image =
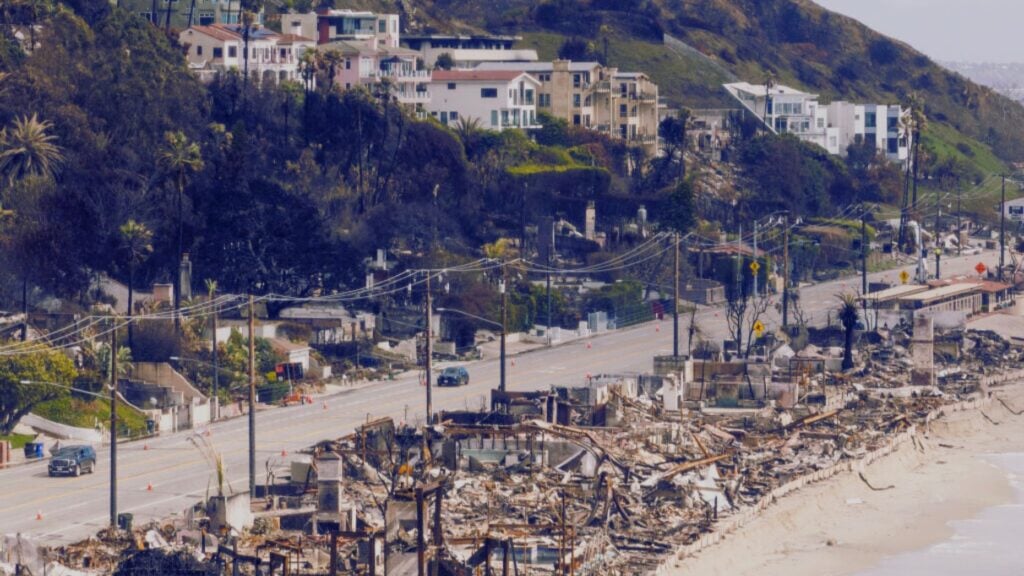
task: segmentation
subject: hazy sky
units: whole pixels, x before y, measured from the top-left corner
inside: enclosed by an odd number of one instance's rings
[[[1002,62],[1024,62],[1024,43],[1020,42],[1020,27],[1024,20],[1024,0],[814,0],[826,8],[855,18],[881,33],[905,41],[934,59],[943,61]]]

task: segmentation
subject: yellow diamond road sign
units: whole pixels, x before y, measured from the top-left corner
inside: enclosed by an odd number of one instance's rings
[[[758,272],[760,268],[760,264],[755,261],[750,264],[750,270],[756,275]]]
[[[899,277],[901,281],[903,284],[907,284],[909,280],[910,276],[910,274],[905,270],[900,273]]]
[[[765,330],[764,324],[759,320],[753,325],[753,329],[757,336],[757,337],[761,337],[761,336]]]

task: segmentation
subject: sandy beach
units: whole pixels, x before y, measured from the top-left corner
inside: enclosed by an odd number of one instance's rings
[[[730,535],[720,544],[683,560],[676,560],[668,574],[709,576],[766,575],[805,576],[835,576],[855,574],[878,564],[882,559],[899,553],[924,548],[951,537],[949,522],[973,517],[986,508],[1012,502],[1014,495],[1007,473],[984,459],[986,454],[1024,451],[1024,415],[1014,415],[996,399],[986,409],[949,414],[931,424],[919,447],[907,442],[891,455],[868,466],[864,475],[876,490],[871,489],[855,473],[844,474],[788,495],[752,522]],[[1024,409],[1024,383],[993,390],[1017,411]]]

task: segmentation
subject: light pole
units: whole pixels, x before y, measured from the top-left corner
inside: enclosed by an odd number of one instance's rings
[[[505,364],[506,346],[507,308],[507,268],[503,261],[502,268],[502,278],[499,284],[499,289],[501,296],[501,325],[500,348],[501,363],[500,366],[500,378],[499,389],[502,393],[506,391],[506,368]]]
[[[500,323],[462,310],[449,308],[438,308],[437,311],[443,313],[450,313],[464,316],[497,327],[501,330],[500,335],[501,346],[500,351],[500,381],[499,388],[503,393],[506,389],[506,376],[505,367],[506,361],[505,344],[505,327]]]

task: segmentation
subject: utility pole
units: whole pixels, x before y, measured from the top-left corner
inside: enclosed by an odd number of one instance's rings
[[[958,256],[962,256],[962,236],[963,236],[961,224],[961,195],[962,191],[960,178],[958,175],[957,180],[957,250]]]
[[[869,289],[867,271],[867,257],[868,251],[866,225],[867,214],[865,210],[861,217],[861,248],[862,270],[862,296],[866,297],[869,293]]]
[[[942,243],[940,227],[941,212],[940,195],[937,189],[935,193],[936,199],[935,235],[935,275],[936,279],[941,279],[941,261]]]
[[[499,389],[502,393],[506,391],[506,344],[507,322],[507,294],[508,290],[507,281],[507,266],[503,261],[502,266],[502,279],[499,285],[501,296],[501,324],[502,328],[500,336],[500,376]]]
[[[753,256],[754,262],[758,262],[758,239],[757,241],[758,233],[758,223],[755,218],[753,226],[754,227],[753,238]],[[758,275],[755,271],[753,275],[753,293],[755,297],[759,295],[758,288]]]
[[[1005,196],[1006,192],[1006,176],[1002,174],[1001,204],[1000,202],[1000,246],[999,267],[998,278],[1001,282],[1003,280],[1005,260],[1005,204],[1006,200]]]
[[[219,379],[217,336],[217,307],[214,303],[214,307],[211,315],[212,333],[211,337],[212,351],[213,378],[212,399],[211,405],[216,407],[211,415],[211,420],[216,420],[219,414],[219,401],[218,397]],[[212,304],[214,299],[216,290],[215,285],[211,284],[209,296]]]
[[[425,330],[425,363],[426,395],[426,421],[429,426],[433,419],[432,400],[432,315],[431,278],[429,271],[426,278],[425,319],[426,323]]]
[[[555,239],[554,226],[552,222],[551,231],[551,235],[549,247],[547,251],[547,260],[546,264],[548,269],[546,278],[547,318],[547,328],[546,332],[548,336],[548,343],[551,344],[552,310],[551,277],[551,272],[552,254],[555,249]]]
[[[112,529],[117,530],[117,465],[117,348],[116,323],[110,334],[110,464],[110,524]]]
[[[678,359],[679,355],[679,314],[678,310],[679,306],[680,276],[680,243],[679,232],[674,232],[674,283],[673,306],[673,348],[674,358]]]
[[[248,420],[249,428],[248,433],[249,447],[249,490],[250,498],[255,498],[256,476],[256,468],[255,447],[256,443],[255,424],[256,387],[255,364],[255,318],[253,297],[250,293],[248,304],[248,345],[249,399],[248,404],[249,409]]]
[[[783,264],[783,291],[782,314],[782,325],[784,329],[788,326],[789,294],[790,261],[789,254],[789,239],[790,237],[789,220],[788,214],[784,216],[783,224],[784,228]]]

